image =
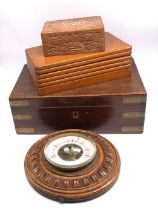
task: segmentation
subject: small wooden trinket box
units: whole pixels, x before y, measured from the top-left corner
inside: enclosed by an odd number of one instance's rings
[[[45,96],[40,96],[37,94],[35,86],[32,81],[27,65],[25,65],[17,81],[9,99],[16,131],[19,134],[41,134],[50,133],[57,130],[72,128],[91,130],[100,133],[142,133],[144,125],[146,101],[146,92],[136,66],[133,60],[132,67],[131,77],[124,78],[116,80],[77,89],[49,95]]]
[[[104,32],[104,25],[103,25],[101,17],[97,16],[80,18],[69,19],[63,20],[49,21],[45,23],[41,34],[43,46],[44,54],[45,56],[60,55],[72,54],[83,53],[97,52],[104,51],[105,47]]]

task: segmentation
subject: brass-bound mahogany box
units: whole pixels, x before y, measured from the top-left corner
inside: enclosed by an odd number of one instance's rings
[[[32,81],[27,65],[25,65],[13,89],[9,99],[16,131],[19,134],[40,134],[49,133],[58,130],[71,128],[86,129],[101,133],[142,133],[144,125],[146,101],[146,92],[134,61],[132,61],[132,70],[131,77],[124,78],[90,86],[68,91],[45,96],[40,96],[37,94],[35,86]]]

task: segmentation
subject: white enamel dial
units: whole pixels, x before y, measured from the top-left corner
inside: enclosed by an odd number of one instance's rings
[[[94,158],[96,154],[96,145],[90,140],[89,139],[79,135],[73,134],[68,134],[64,136],[58,136],[57,138],[53,138],[49,140],[44,149],[44,154],[48,162],[55,166],[60,168],[63,169],[76,169],[86,165],[91,162]]]

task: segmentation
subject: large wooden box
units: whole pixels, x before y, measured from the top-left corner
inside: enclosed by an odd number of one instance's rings
[[[131,77],[120,79],[86,87],[73,90],[45,96],[38,96],[31,78],[26,64],[21,73],[9,98],[12,113],[17,134],[44,134],[63,129],[72,128],[86,129],[101,133],[142,133],[144,125],[146,101],[146,92],[140,77],[134,61],[132,61],[132,73]]]

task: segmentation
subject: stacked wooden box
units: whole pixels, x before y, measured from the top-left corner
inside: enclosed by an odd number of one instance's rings
[[[27,64],[37,89],[39,95],[44,95],[69,90],[94,84],[101,83],[105,81],[117,79],[130,76],[131,72],[131,53],[132,47],[109,33],[104,31],[104,27],[100,17],[91,17],[89,18],[83,18],[59,21],[47,22],[44,26],[42,33],[43,46],[26,49]]]
[[[59,21],[47,22],[44,26],[42,33],[42,46],[30,48],[26,50],[27,64],[23,68],[19,77],[10,95],[9,99],[16,132],[19,134],[42,134],[64,129],[68,129],[73,128],[91,130],[100,133],[142,133],[144,125],[146,101],[147,94],[140,77],[135,62],[131,57],[132,47],[109,33],[104,31],[104,27],[100,17],[91,17],[87,18],[83,18]]]

